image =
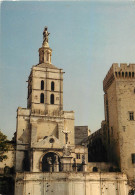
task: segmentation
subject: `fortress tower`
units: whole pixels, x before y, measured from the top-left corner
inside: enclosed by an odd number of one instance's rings
[[[103,83],[103,88],[105,93],[104,97],[105,107],[105,118],[107,125],[107,130],[108,148],[109,160],[110,160],[118,164],[122,172],[126,173],[130,179],[135,178],[135,168],[134,170],[135,164],[135,109],[135,64],[121,64],[119,68],[118,64],[113,64],[106,76]]]

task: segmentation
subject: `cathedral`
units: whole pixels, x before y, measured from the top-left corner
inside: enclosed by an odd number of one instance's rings
[[[10,168],[15,165],[14,181],[15,195],[55,195],[59,194],[64,195],[127,195],[135,193],[135,134],[135,118],[134,114],[135,110],[135,64],[120,64],[113,64],[106,76],[103,83],[105,110],[105,119],[101,124],[101,128],[89,136],[89,130],[87,126],[74,126],[74,111],[63,111],[63,77],[64,71],[60,68],[58,68],[51,63],[52,50],[49,46],[49,33],[46,26],[43,32],[43,41],[42,46],[39,50],[39,63],[33,66],[27,81],[28,85],[27,108],[18,107],[17,112],[17,124],[15,136],[15,148],[14,152],[8,151],[9,158],[2,163],[1,168],[4,168],[5,163]]]

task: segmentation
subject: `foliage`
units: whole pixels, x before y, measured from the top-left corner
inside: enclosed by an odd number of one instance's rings
[[[133,189],[129,191],[129,195],[134,195],[135,193],[135,189],[134,191]]]
[[[11,176],[5,176],[3,177],[4,176],[0,177],[0,194],[5,195],[14,195],[14,178]]]
[[[5,159],[7,159],[7,155],[5,153],[8,151],[9,147],[8,142],[7,144],[8,139],[7,141],[7,136],[5,136],[0,130],[0,162],[4,160]]]

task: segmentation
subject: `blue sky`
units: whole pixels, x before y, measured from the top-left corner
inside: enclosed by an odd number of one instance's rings
[[[91,130],[94,131],[100,128],[100,124],[104,117],[103,83],[102,82],[111,65],[115,62],[122,63],[135,63],[135,1],[123,2],[108,2],[104,1],[86,2],[77,1],[67,2],[62,1],[56,2],[44,2],[40,1],[26,2],[10,2],[6,1],[1,3],[1,35],[0,78],[0,87],[1,91],[0,96],[0,127],[3,132],[11,138],[16,129],[16,111],[18,106],[26,107],[27,93],[27,82],[26,82],[32,66],[38,63],[38,50],[41,46],[42,42],[42,34],[44,26],[48,26],[48,31],[51,33],[49,39],[49,44],[53,51],[52,58],[52,63],[65,71],[64,80],[64,110],[75,110],[75,125],[88,125]]]

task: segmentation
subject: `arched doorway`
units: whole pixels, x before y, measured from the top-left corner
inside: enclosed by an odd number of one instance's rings
[[[42,171],[45,172],[59,172],[60,170],[60,159],[59,157],[56,153],[50,152],[46,154],[45,154],[42,159]]]

